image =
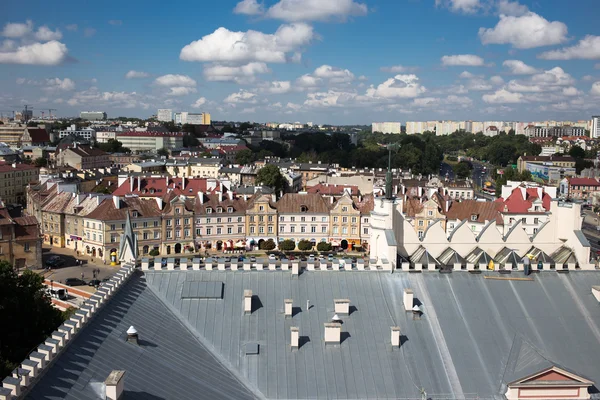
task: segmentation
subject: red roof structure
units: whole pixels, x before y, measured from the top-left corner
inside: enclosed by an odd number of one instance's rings
[[[325,195],[339,195],[339,196],[343,195],[346,190],[350,190],[351,196],[357,196],[359,193],[358,186],[352,185],[337,185],[320,184],[306,188],[308,193],[319,193]]]
[[[212,190],[208,190],[208,179],[204,178],[151,177],[130,177],[112,193],[116,196],[123,196],[133,194],[143,197],[164,197],[167,193],[172,192],[176,195],[182,195],[188,197],[192,197],[196,196],[198,192],[208,193],[217,191],[221,185],[217,184]]]
[[[596,179],[592,178],[573,178],[569,179],[569,184],[572,186],[600,186],[600,182]]]
[[[50,140],[49,135],[46,129],[40,128],[36,128],[28,127],[27,130],[30,136],[32,145],[48,143]]]
[[[545,192],[544,192],[542,188],[530,188],[516,187],[506,199],[501,201],[501,211],[503,212],[523,214],[532,212],[528,210],[532,208],[534,202],[539,199],[542,201],[543,210],[538,211],[541,212],[545,212],[550,210],[551,196]]]

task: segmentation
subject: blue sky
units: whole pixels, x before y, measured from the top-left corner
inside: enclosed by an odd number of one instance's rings
[[[171,108],[175,111],[208,111],[214,119],[347,124],[393,121],[449,119],[498,120],[581,120],[600,113],[600,27],[591,15],[600,15],[599,0],[520,0],[263,0],[206,2],[198,1],[106,1],[99,3],[65,0],[56,3],[29,1],[26,8],[16,0],[5,0],[0,22],[0,110],[11,110],[20,104],[33,104],[36,116],[45,108],[57,108],[57,115],[72,116],[83,110],[105,110],[111,116],[151,116],[159,108]]]

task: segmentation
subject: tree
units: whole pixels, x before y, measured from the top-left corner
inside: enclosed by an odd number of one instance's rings
[[[150,256],[158,256],[159,254],[159,250],[155,248],[156,249],[152,249],[149,253]]]
[[[471,173],[471,166],[468,162],[462,161],[454,165],[453,169],[456,176],[463,179],[469,177]]]
[[[288,240],[283,240],[283,241],[279,243],[279,249],[283,251],[293,251],[296,247],[296,245],[294,241],[292,240],[286,239]]]
[[[194,136],[192,134],[188,134],[183,137],[183,146],[186,147],[197,147],[199,143],[198,139]]]
[[[276,244],[275,243],[272,239],[268,239],[268,240],[261,242],[259,248],[261,249],[259,250],[264,250],[268,251],[273,250],[276,248]]]
[[[34,165],[39,168],[46,167],[48,164],[48,160],[42,157],[41,157],[34,159]]]
[[[568,154],[574,158],[577,159],[584,159],[585,157],[585,150],[578,146],[575,145],[571,147]]]
[[[313,247],[313,243],[307,240],[301,240],[298,244],[298,249],[302,251],[307,251],[312,249]]]
[[[131,151],[127,148],[123,147],[122,143],[119,141],[115,139],[110,139],[105,143],[99,143],[98,142],[97,147],[106,152],[111,153],[130,153]]]
[[[253,154],[253,152],[249,149],[243,149],[245,150],[238,151],[236,154],[235,159],[236,163],[243,165],[249,164],[254,161]]]
[[[10,321],[10,330],[6,327],[0,330],[0,379],[9,374],[27,355],[33,348],[44,341],[63,321],[62,313],[52,306],[50,299],[46,293],[42,276],[26,269],[20,277],[11,264],[5,261],[0,261],[0,320],[5,321]]]
[[[283,189],[285,185],[286,181],[282,175],[279,169],[275,164],[269,164],[257,171],[256,181],[259,185],[263,185],[268,186],[272,188],[277,192]]]
[[[325,242],[319,242],[317,245],[317,250],[320,252],[326,252],[331,251],[332,247],[331,243]]]
[[[168,150],[164,147],[156,151],[158,156],[167,157],[168,159],[169,154]]]

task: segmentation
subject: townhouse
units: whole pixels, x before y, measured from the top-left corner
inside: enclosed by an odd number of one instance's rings
[[[259,189],[248,202],[246,209],[246,236],[247,244],[249,248],[259,247],[262,242],[266,240],[271,239],[277,243],[277,237],[278,227],[276,199],[274,194],[265,194]]]
[[[278,217],[278,241],[291,240],[297,244],[302,240],[307,240],[313,243],[313,246],[320,242],[329,242],[329,237],[330,207],[326,201],[320,194],[302,192],[300,193],[288,193],[284,195],[277,201],[276,205]]]
[[[330,213],[330,236],[329,240],[333,247],[338,247],[342,249],[351,249],[355,246],[361,246],[360,231],[360,210],[347,192],[343,192],[345,193],[332,205]]]
[[[193,233],[194,225],[194,199],[171,192],[163,199],[157,198],[156,201],[161,207],[162,229],[162,241],[160,253],[166,255],[174,254],[191,253],[195,251],[194,237]]]
[[[218,251],[224,250],[243,249],[246,247],[246,202],[244,198],[235,196],[232,192],[204,193],[199,191],[195,204],[195,244],[197,249],[202,250],[214,249]]]

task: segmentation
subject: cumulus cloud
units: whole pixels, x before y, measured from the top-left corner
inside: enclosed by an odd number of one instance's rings
[[[524,101],[523,95],[520,93],[514,93],[509,91],[505,89],[501,89],[492,94],[486,94],[482,96],[483,101],[490,104],[498,104],[521,103]]]
[[[125,76],[127,79],[146,78],[150,76],[150,74],[146,72],[140,71],[131,70],[127,72]]]
[[[190,106],[193,108],[200,108],[205,104],[207,103],[207,99],[204,97],[200,97]]]
[[[333,67],[329,65],[322,65],[315,70],[313,75],[318,78],[328,79],[332,83],[342,83],[349,82],[353,81],[355,77],[353,73],[347,69],[342,69],[337,67]]]
[[[551,85],[564,86],[572,85],[575,81],[570,74],[566,73],[563,69],[559,67],[554,68],[532,76],[532,81],[538,83],[542,83],[547,85]]]
[[[231,94],[227,96],[224,100],[225,103],[235,104],[238,103],[251,103],[253,104],[257,102],[257,94],[244,90],[239,91]]]
[[[474,13],[482,7],[482,5],[479,0],[436,0],[435,2],[436,6],[443,6],[448,8],[454,12],[460,12],[468,14]]]
[[[271,72],[266,63],[260,62],[252,62],[245,65],[239,66],[229,66],[217,64],[206,66],[203,71],[205,79],[209,81],[220,81],[222,82],[227,81],[239,83],[250,83],[254,81],[255,75],[269,73]]]
[[[125,108],[139,108],[148,109],[150,105],[143,96],[135,92],[100,92],[97,87],[91,87],[89,89],[75,93],[72,98],[66,102],[71,106],[107,106]]]
[[[186,75],[171,74],[167,74],[159,77],[154,80],[155,84],[159,86],[170,87],[195,87],[197,83],[194,79]]]
[[[71,91],[75,89],[75,82],[69,78],[65,78],[61,80],[60,78],[53,78],[51,79],[46,79],[45,84],[46,85],[43,89],[47,91]]]
[[[33,22],[30,20],[28,20],[24,23],[7,23],[4,27],[2,32],[2,36],[13,38],[21,38],[31,33],[33,28]]]
[[[180,59],[187,61],[213,62],[249,62],[253,61],[283,63],[287,61],[287,55],[310,43],[314,36],[313,29],[310,25],[302,23],[281,25],[274,34],[267,34],[252,30],[245,32],[234,32],[222,27],[208,35],[183,47],[180,53]]]
[[[579,43],[574,46],[565,48],[558,50],[548,51],[541,54],[537,57],[544,59],[553,60],[588,59],[600,59],[600,36],[587,35],[587,36],[580,40]]]
[[[68,52],[66,45],[57,41],[51,41],[44,43],[35,43],[21,46],[12,51],[6,51],[0,52],[0,63],[20,64],[39,65],[44,65],[48,66],[53,65],[57,65],[61,63],[66,59]]]
[[[236,14],[255,15],[259,15],[264,13],[264,5],[261,3],[259,3],[255,0],[241,0],[236,6],[233,11]]]
[[[265,92],[266,91],[273,94],[282,94],[287,93],[291,91],[291,82],[289,81],[274,81],[269,83],[269,86],[265,88]]]
[[[395,73],[395,74],[399,73],[403,73],[414,72],[418,70],[418,67],[412,67],[400,65],[394,65],[396,66],[382,67],[379,69],[383,72],[390,73]]]
[[[520,16],[526,14],[529,10],[527,6],[521,4],[516,1],[500,0],[496,5],[498,14],[514,16]]]
[[[171,96],[184,96],[192,93],[196,93],[196,88],[194,87],[181,86],[177,86],[175,87],[171,87],[169,88],[169,92],[166,93],[166,95]]]
[[[430,108],[444,106],[450,106],[450,108],[455,108],[466,107],[471,106],[473,102],[470,98],[463,96],[450,95],[445,98],[433,97],[429,97],[417,98],[413,100],[412,105],[418,108]]]
[[[463,71],[459,76],[460,78],[465,79],[471,79],[476,77],[477,76],[468,71]]]
[[[308,107],[321,108],[336,107],[340,107],[346,105],[357,98],[356,93],[347,92],[332,90],[326,92],[322,92],[308,93],[304,105]]]
[[[78,27],[78,25],[76,24],[70,24],[65,27],[68,31],[77,31]]]
[[[600,96],[600,81],[598,82],[593,83],[591,88],[590,93],[595,96]]]
[[[519,60],[507,60],[503,62],[503,66],[509,68],[511,73],[515,75],[528,75],[537,73],[539,71],[535,68],[530,66]]]
[[[296,79],[295,84],[298,88],[302,89],[306,89],[318,87],[322,82],[323,81],[319,78],[315,77],[310,74],[305,74]]]
[[[526,49],[563,43],[567,40],[567,27],[564,23],[557,21],[551,22],[533,12],[529,12],[521,16],[500,15],[500,20],[494,28],[479,28],[479,34],[480,40],[484,45],[491,44],[510,44],[515,48],[522,49]]]
[[[442,65],[447,66],[484,66],[484,59],[475,55],[465,54],[462,55],[451,55],[443,56],[441,60],[442,61]]]
[[[45,41],[60,40],[62,37],[62,33],[57,29],[56,31],[52,31],[51,29],[46,26],[43,26],[39,27],[34,36],[37,40],[47,42]]]
[[[367,96],[371,97],[386,98],[414,98],[426,92],[426,88],[419,83],[419,78],[413,74],[407,75],[397,75],[393,78],[391,78],[380,84],[376,87],[372,86],[367,90]]]
[[[108,21],[109,24],[115,26],[121,26],[123,24],[123,20],[113,19]]]
[[[576,96],[580,94],[580,92],[577,88],[570,86],[572,87],[569,87],[563,88],[562,93],[565,96]]]
[[[266,11],[265,16],[270,18],[279,19],[292,22],[299,21],[324,21],[336,18],[344,20],[352,16],[364,16],[369,12],[366,4],[356,2],[352,0],[281,0],[272,6]]]
[[[504,83],[504,79],[502,77],[498,76],[493,76],[490,78],[490,82],[495,85],[501,85]]]

